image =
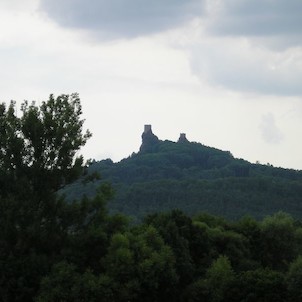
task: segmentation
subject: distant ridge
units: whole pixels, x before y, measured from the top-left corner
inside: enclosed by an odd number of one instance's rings
[[[294,217],[302,219],[302,171],[290,169],[277,168],[267,165],[253,164],[242,159],[235,159],[229,151],[224,151],[197,143],[188,141],[185,134],[181,133],[177,142],[160,140],[152,131],[151,125],[145,125],[139,152],[133,154],[117,163],[113,163],[110,159],[99,161],[94,161],[88,169],[88,175],[97,172],[101,175],[101,179],[93,182],[79,181],[65,188],[64,192],[70,200],[81,198],[82,195],[93,196],[101,183],[110,182],[116,192],[114,198],[108,205],[111,212],[121,212],[131,216],[137,221],[149,213],[165,211],[177,208],[182,210],[188,214],[195,214],[203,211],[233,219],[237,219],[247,214],[260,219],[267,215],[280,211],[288,212]]]

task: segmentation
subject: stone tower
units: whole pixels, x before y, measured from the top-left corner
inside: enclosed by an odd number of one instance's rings
[[[148,124],[146,125],[144,125],[144,134],[148,133],[149,132],[153,133],[152,132],[152,126]]]
[[[183,143],[188,142],[187,137],[186,139],[186,134],[184,133],[180,133],[180,136],[178,140],[178,143]]]
[[[140,148],[140,152],[148,152],[152,151],[154,146],[159,142],[159,140],[157,136],[153,134],[152,130],[152,126],[147,124],[147,125],[144,126],[144,131],[142,135],[142,143]]]

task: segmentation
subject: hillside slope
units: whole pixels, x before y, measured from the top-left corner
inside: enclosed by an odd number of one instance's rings
[[[259,219],[265,216],[281,210],[289,213],[298,218],[302,219],[302,172],[290,169],[277,168],[267,165],[253,164],[241,159],[234,158],[230,152],[220,150],[205,146],[199,143],[189,142],[183,133],[177,143],[159,140],[152,132],[150,125],[142,134],[142,144],[139,152],[117,163],[113,163],[110,159],[92,163],[88,170],[88,176],[97,171],[102,179],[91,182],[79,181],[66,188],[64,192],[70,200],[79,198],[83,195],[92,196],[101,183],[107,182],[111,183],[115,191],[115,196],[108,206],[111,211],[124,213],[131,216],[136,220],[141,218],[148,213],[157,212],[178,208],[189,214],[193,214],[203,211],[233,219],[249,214]]]

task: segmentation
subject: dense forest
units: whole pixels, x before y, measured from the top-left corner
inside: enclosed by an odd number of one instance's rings
[[[232,220],[237,219],[247,214],[260,220],[279,211],[284,211],[291,214],[294,218],[302,219],[302,171],[274,167],[269,164],[253,164],[241,159],[234,158],[231,153],[202,145],[201,143],[190,142],[182,136],[178,142],[164,141],[158,139],[149,128],[142,136],[142,143],[140,151],[117,163],[113,163],[110,159],[90,162],[87,176],[68,186],[63,191],[67,199],[72,200],[84,196],[93,197],[101,183],[111,183],[116,195],[108,205],[111,213],[123,213],[132,217],[133,221],[141,221],[145,215],[156,212],[167,211],[177,208],[189,215],[202,211],[225,217]],[[93,182],[86,182],[96,174],[100,174],[100,179],[95,178]]]
[[[191,216],[178,209],[146,215],[139,223],[133,224],[124,214],[108,212],[107,207],[111,202],[114,192],[109,183],[100,183],[93,197],[85,196],[72,201],[64,199],[62,188],[78,179],[89,186],[98,182],[98,173],[86,172],[92,166],[84,163],[82,157],[76,157],[77,151],[84,145],[91,134],[84,131],[80,101],[77,94],[52,96],[40,106],[24,103],[19,118],[15,112],[15,104],[0,104],[0,299],[5,302],[16,301],[79,301],[180,301],[302,301],[302,222],[283,212],[279,212],[259,220],[247,215],[235,221],[201,212]],[[271,173],[284,173],[283,178],[298,183],[300,172],[284,170],[274,170],[269,167],[249,166],[249,173],[253,174],[264,168]],[[150,150],[143,149],[141,154],[130,157],[140,161],[140,156],[148,156]],[[223,153],[226,157],[216,162],[230,161],[230,165],[234,158],[228,153]],[[164,148],[168,144],[159,142],[158,148]],[[232,166],[224,165],[230,174]],[[210,173],[203,181],[211,179]],[[206,171],[195,171],[195,173],[206,173]]]

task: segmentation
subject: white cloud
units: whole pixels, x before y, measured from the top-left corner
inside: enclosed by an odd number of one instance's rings
[[[36,8],[38,4],[39,0],[26,0],[22,1],[18,0],[1,0],[0,3],[0,8],[3,10],[7,10],[15,12],[26,11],[30,10],[28,9]]]
[[[196,41],[194,45],[188,46],[191,53],[191,64],[192,70],[199,78],[206,79],[213,85],[223,86],[227,89],[261,94],[282,95],[302,95],[302,88],[300,80],[302,76],[302,48],[292,48],[276,51],[265,47],[248,38],[222,37],[211,37],[204,34],[200,36],[200,42]]]

